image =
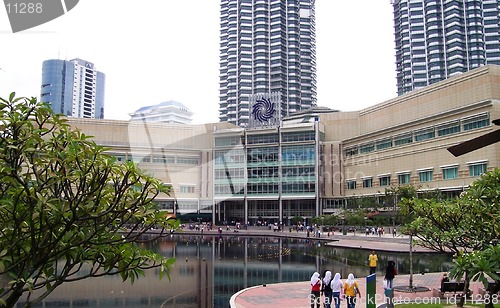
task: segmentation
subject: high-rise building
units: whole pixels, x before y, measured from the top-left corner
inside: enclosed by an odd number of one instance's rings
[[[105,76],[103,73],[96,70],[93,63],[77,58],[69,61],[56,59],[43,61],[42,72],[42,80],[40,101],[49,103],[52,109],[56,113],[63,114],[70,117],[104,119],[104,98]]]
[[[130,114],[132,120],[136,121],[153,122],[173,123],[182,124],[189,124],[192,122],[192,118],[193,112],[182,103],[170,100],[156,105],[142,107]]]
[[[421,88],[447,78],[487,64],[500,64],[500,0],[392,0],[394,12],[394,26],[395,30],[397,85],[399,95]]]
[[[250,101],[257,96],[268,95],[278,96],[282,106],[274,106],[284,116],[316,105],[316,53],[315,30],[315,11],[314,0],[221,0],[220,31],[220,121],[227,122],[244,127],[248,126],[252,113],[250,109]]]

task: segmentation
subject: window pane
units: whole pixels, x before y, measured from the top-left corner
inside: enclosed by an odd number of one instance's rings
[[[487,168],[487,164],[485,162],[484,164],[480,164],[470,165],[469,168],[469,172],[470,176],[479,176],[484,173],[485,173]]]
[[[427,182],[432,181],[433,173],[432,169],[431,171],[425,171],[419,172],[419,181],[422,182]]]
[[[399,174],[398,177],[398,184],[409,184],[410,182],[410,174],[408,173],[404,174]]]
[[[455,167],[451,168],[446,168],[442,170],[443,174],[443,179],[454,179],[458,178],[458,167]]]

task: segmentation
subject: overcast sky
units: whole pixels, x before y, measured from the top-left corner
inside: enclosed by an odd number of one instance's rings
[[[152,0],[142,1],[120,0],[80,0],[77,6],[59,18],[34,28],[13,34],[5,10],[0,7],[0,97],[6,97],[13,91],[22,96],[39,96],[41,79],[42,61],[49,59],[67,59],[80,58],[94,63],[97,69],[106,75],[105,104],[105,119],[129,119],[129,114],[141,107],[171,100],[180,101],[194,112],[193,123],[218,122],[219,26],[219,0]],[[396,97],[395,61],[392,8],[389,0],[362,0],[352,1],[330,0],[316,0],[317,68],[318,105],[346,111],[358,110]]]

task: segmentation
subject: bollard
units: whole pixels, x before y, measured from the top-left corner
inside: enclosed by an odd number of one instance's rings
[[[394,292],[393,288],[387,288],[386,290],[385,288],[384,294],[386,298],[386,307],[389,308],[394,308]]]

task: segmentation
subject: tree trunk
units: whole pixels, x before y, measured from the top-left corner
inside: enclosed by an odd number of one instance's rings
[[[21,291],[22,289],[22,287],[18,288],[14,288],[12,292],[10,293],[9,294],[6,300],[6,307],[9,308],[16,307],[16,304],[20,297],[22,296],[23,292]]]
[[[465,301],[470,295],[469,287],[470,283],[470,279],[468,274],[466,271],[464,279],[464,289],[461,297],[460,298],[459,302],[457,303],[457,307],[464,307]]]

